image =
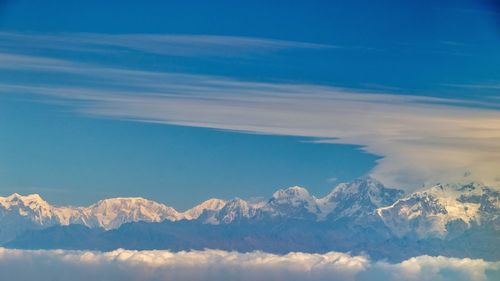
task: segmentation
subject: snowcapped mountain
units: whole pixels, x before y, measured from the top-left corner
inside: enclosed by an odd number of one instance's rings
[[[229,201],[218,211],[211,216],[206,218],[205,223],[216,224],[222,223],[226,224],[243,220],[251,218],[255,216],[257,212],[257,208],[252,204],[251,204],[246,201],[239,198],[234,199]]]
[[[313,196],[304,188],[296,186],[276,191],[268,201],[251,202],[236,198],[228,201],[212,198],[184,212],[180,212],[166,205],[142,198],[115,198],[102,200],[88,207],[62,207],[52,206],[36,194],[24,196],[16,194],[6,197],[0,197],[0,243],[4,243],[29,230],[38,230],[54,226],[78,224],[91,228],[115,229],[126,223],[135,222],[153,222],[189,220],[208,225],[221,225],[254,221],[269,223],[291,219],[331,227],[348,225],[354,229],[370,227],[374,231],[400,238],[409,238],[422,239],[435,237],[443,239],[483,225],[493,227],[496,231],[500,231],[499,191],[480,184],[456,185],[438,185],[405,196],[401,190],[387,188],[369,176],[352,182],[340,184],[324,197],[319,199]]]
[[[51,225],[57,223],[66,224],[71,222],[71,217],[75,214],[74,210],[67,208],[54,208],[44,200],[37,194],[33,194],[26,196],[22,196],[16,193],[15,193],[7,197],[0,197],[0,213],[2,219],[21,217],[29,217],[33,222],[43,226],[44,225]]]
[[[214,198],[207,200],[192,208],[182,213],[183,218],[187,219],[188,220],[198,219],[202,214],[206,217],[211,217],[215,213],[220,210],[226,205],[226,201],[219,199]]]
[[[275,192],[272,197],[262,209],[262,211],[273,217],[282,217],[304,219],[311,219],[315,220],[317,215],[320,211],[315,197],[310,195],[308,191],[304,188],[295,186],[285,189],[281,189]]]
[[[349,183],[343,183],[334,188],[327,196],[319,199],[313,196],[303,187],[296,186],[278,190],[272,196],[266,203],[255,205],[240,199],[236,199],[228,202],[226,206],[212,213],[212,215],[203,217],[204,221],[211,224],[228,223],[238,219],[254,219],[277,218],[300,219],[316,221],[327,220],[335,220],[347,217],[352,218],[374,213],[377,208],[389,205],[393,203],[403,195],[403,191],[395,189],[389,189],[384,187],[381,183],[370,177],[365,177]]]
[[[173,221],[184,217],[174,209],[165,205],[141,198],[117,198],[102,200],[88,207],[57,207],[51,205],[36,194],[24,196],[17,194],[13,194],[7,197],[0,197],[0,242],[6,241],[28,230],[45,228],[57,225],[81,224],[93,228],[99,227],[107,230],[119,227],[124,223],[140,221],[159,222],[166,219]]]
[[[451,184],[443,185],[439,184],[435,186],[414,193],[397,201],[390,206],[378,208],[377,213],[388,228],[398,237],[409,236],[420,238],[434,237],[443,238],[455,231],[462,231],[474,226],[479,226],[486,221],[490,223],[498,230],[500,226],[499,220],[500,210],[499,192],[495,190],[478,183],[465,184],[467,185]]]
[[[205,212],[199,217],[203,222],[211,224],[227,224],[238,221],[251,219],[256,220],[260,220],[268,218],[280,217],[285,218],[293,218],[315,220],[316,215],[319,211],[315,197],[311,196],[305,188],[296,186],[285,189],[281,189],[275,192],[270,200],[266,202],[260,202],[252,203],[238,198],[228,201],[220,209],[210,212]]]
[[[48,227],[55,225],[65,225],[77,222],[74,217],[80,212],[76,209],[68,208],[55,208],[42,199],[39,195],[35,194],[23,196],[16,193],[6,197],[0,197],[0,242],[8,240],[30,229],[38,229]]]
[[[326,196],[317,201],[319,207],[321,211],[319,218],[324,219],[328,218],[334,220],[346,217],[357,217],[371,213],[377,208],[390,205],[403,196],[404,192],[401,190],[385,188],[381,183],[370,177],[365,177],[357,179],[350,183],[341,183],[336,187]]]
[[[115,198],[102,200],[92,205],[87,208],[81,209],[81,223],[89,227],[99,227],[107,230],[116,228],[127,222],[135,222],[139,221],[154,222],[160,222],[164,220],[168,220],[173,221],[181,219],[183,216],[177,212],[174,208],[149,200],[138,197],[136,198]]]

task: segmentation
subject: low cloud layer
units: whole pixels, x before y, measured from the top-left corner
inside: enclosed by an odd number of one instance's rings
[[[395,264],[383,262],[375,262],[366,257],[333,252],[322,254],[292,253],[285,255],[277,255],[259,252],[242,253],[213,250],[182,252],[175,253],[167,251],[140,251],[118,250],[110,252],[67,251],[61,250],[40,251],[17,250],[0,248],[0,279],[5,280],[51,280],[55,281],[62,280],[84,281],[89,280],[123,281],[128,280],[173,280],[177,281],[218,280],[246,280],[250,281],[295,280],[382,280],[386,281],[397,280],[436,280],[449,281],[470,280],[474,281],[497,280],[500,276],[500,262],[488,262],[480,260],[422,256],[414,258]]]

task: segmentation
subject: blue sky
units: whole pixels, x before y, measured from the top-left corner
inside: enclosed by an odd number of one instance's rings
[[[337,183],[370,173],[391,186],[412,187],[434,181],[457,180],[458,175],[473,174],[475,179],[493,183],[498,182],[500,87],[500,12],[493,1],[304,1],[157,1],[84,1],[3,1],[0,6],[0,190],[2,194],[36,192],[58,204],[87,204],[101,198],[115,196],[142,196],[161,201],[182,209],[209,197],[268,197],[275,189],[293,185],[304,185],[315,195],[323,195]]]

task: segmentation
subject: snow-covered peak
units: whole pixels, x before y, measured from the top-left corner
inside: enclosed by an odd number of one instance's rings
[[[304,213],[316,214],[319,210],[316,202],[316,198],[310,195],[308,191],[304,187],[294,186],[285,189],[281,189],[275,192],[272,197],[264,208],[269,212],[274,213],[274,215],[297,217],[298,214],[300,218],[305,215],[310,216]]]
[[[124,223],[129,222],[141,221],[154,222],[159,222],[167,219],[172,221],[180,219],[181,215],[174,209],[163,204],[158,203],[154,201],[145,199],[140,197],[135,197],[131,198],[114,198],[101,200],[85,209],[83,214],[87,215],[87,221],[90,226],[95,227],[101,227],[106,229],[110,229],[118,227]]]
[[[373,204],[377,204],[377,205],[382,203],[383,198],[380,197],[386,189],[383,184],[376,180],[370,177],[363,177],[353,181],[349,183],[342,183],[338,185],[333,189],[331,193],[326,196],[326,198],[334,198],[340,194],[344,196],[349,195],[355,195],[364,194],[368,195]]]
[[[6,207],[11,206],[23,206],[30,207],[42,206],[46,206],[50,205],[37,194],[31,194],[24,196],[17,193],[15,193],[7,197],[0,197],[0,204],[1,204]]]
[[[213,212],[217,211],[221,209],[225,206],[226,202],[227,201],[215,198],[212,198],[207,200],[192,208],[182,213],[183,218],[189,220],[191,220],[199,218],[203,213],[204,212]]]
[[[11,214],[22,217],[28,217],[32,220],[42,225],[49,224],[53,219],[54,215],[53,211],[53,207],[44,200],[37,194],[31,194],[25,196],[15,193],[7,197],[0,197],[0,207],[2,208],[1,212],[5,215]]]
[[[296,186],[276,191],[269,200],[247,201],[237,198],[227,201],[216,199],[210,199],[182,213],[178,213],[175,209],[154,201],[138,197],[104,199],[88,207],[60,207],[52,206],[36,194],[26,195],[13,194],[7,197],[0,197],[0,244],[27,230],[44,228],[56,225],[81,224],[90,227],[99,227],[109,230],[120,226],[125,223],[141,221],[152,222],[187,220],[196,220],[202,223],[225,224],[247,220],[285,219],[324,220],[335,221],[341,219],[358,221],[358,218],[369,218],[384,224],[397,236],[413,235],[419,237],[446,237],[450,222],[455,230],[482,224],[486,221],[496,229],[500,229],[500,196],[499,191],[477,183],[465,184],[441,184],[420,190],[404,197],[401,190],[385,188],[381,183],[369,177],[365,177],[352,182],[339,184],[325,197],[317,199],[304,188]]]
[[[72,211],[63,208],[59,209],[52,206],[44,200],[37,194],[31,194],[25,196],[15,193],[6,197],[0,197],[0,243],[8,240],[30,229],[34,229],[48,227],[59,224],[63,224],[67,222],[65,219],[69,216],[73,215]]]
[[[329,194],[322,198],[318,199],[318,204],[321,211],[320,218],[324,218],[329,217],[335,219],[346,217],[354,217],[373,212],[377,208],[391,204],[401,197],[404,193],[403,191],[396,189],[391,189],[384,187],[384,185],[378,181],[370,177],[364,177],[355,180],[349,183],[342,183],[336,186]]]
[[[226,224],[243,219],[247,219],[253,217],[256,213],[256,208],[251,204],[239,198],[234,198],[226,203],[223,208],[221,208],[210,220],[206,221],[213,224],[224,223]]]
[[[124,223],[140,221],[158,222],[164,220],[177,220],[181,216],[172,208],[156,202],[142,198],[115,198],[102,200],[88,207],[58,207],[50,204],[37,194],[33,194],[24,196],[16,193],[6,197],[0,197],[0,238],[0,243],[9,239],[29,229],[33,229],[44,228],[57,225],[82,224],[89,227],[101,227],[107,229],[117,228]]]
[[[448,233],[448,228],[450,224],[461,224],[467,228],[473,225],[480,225],[483,218],[492,219],[492,216],[498,216],[499,204],[499,193],[479,183],[471,183],[467,184],[440,184],[417,191],[389,206],[377,209],[377,214],[392,231],[395,235],[402,236],[412,235],[420,238],[429,237],[437,237],[444,238]],[[494,217],[492,221],[496,221]]]
[[[309,199],[311,196],[308,191],[304,188],[299,186],[295,186],[284,189],[281,189],[275,192],[272,197],[278,200],[283,199],[296,198]]]
[[[248,211],[251,207],[251,205],[246,201],[240,198],[235,198],[225,203],[227,204],[220,210],[233,211],[241,211],[244,213],[248,213]]]
[[[105,208],[103,209],[112,208],[135,208],[139,206],[151,205],[159,207],[163,205],[154,201],[150,200],[140,197],[118,197],[116,198],[111,198],[100,200],[96,203],[90,206],[89,208]]]

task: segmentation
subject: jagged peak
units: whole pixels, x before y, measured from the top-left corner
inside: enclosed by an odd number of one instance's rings
[[[0,197],[0,202],[3,202],[9,205],[15,204],[16,205],[20,202],[25,205],[49,205],[39,194],[35,194],[21,195],[17,193],[14,193],[6,197]]]
[[[334,187],[332,191],[324,197],[319,200],[323,201],[327,201],[336,197],[342,194],[362,194],[367,193],[376,194],[380,193],[385,190],[393,190],[387,188],[379,181],[370,176],[364,176],[354,180],[351,182],[347,182],[341,183]],[[402,193],[402,191],[399,192]]]
[[[319,211],[317,203],[317,199],[309,193],[307,189],[299,186],[293,186],[288,188],[279,190],[274,193],[272,197],[269,201],[263,208],[272,212],[285,213],[283,214],[293,213],[302,210],[304,207],[310,213],[315,214]],[[300,209],[293,210],[288,208],[297,208],[300,207]]]
[[[249,205],[248,202],[238,197],[236,197],[232,199],[228,201],[227,201],[224,207],[242,206],[247,206]]]
[[[193,219],[197,219],[204,211],[217,211],[221,209],[226,205],[227,201],[221,199],[215,198],[211,198],[207,200],[206,200],[182,213],[182,214],[184,218],[189,220]]]
[[[350,216],[358,216],[363,213],[369,213],[374,212],[376,208],[383,207],[393,203],[399,199],[404,195],[404,191],[396,189],[386,188],[382,183],[370,176],[365,176],[348,183],[341,183],[334,188],[331,192],[324,197],[317,200],[321,210],[320,219],[323,219],[329,216],[339,217]]]
[[[133,207],[137,207],[146,205],[150,205],[160,207],[164,207],[173,209],[173,208],[161,203],[141,197],[118,197],[114,198],[109,198],[100,200],[94,204],[93,204],[87,208],[97,208],[107,206],[122,206],[124,205]]]
[[[246,214],[249,210],[254,209],[253,206],[246,201],[240,198],[236,197],[226,202],[226,204],[219,210],[225,212],[238,210]]]
[[[197,206],[209,207],[214,206],[218,206],[226,204],[226,200],[215,198],[211,198],[204,201],[198,205]]]
[[[40,195],[35,193],[35,194],[22,195],[18,193],[14,193],[6,197],[3,197],[8,200],[24,199],[31,200],[44,201]]]
[[[491,216],[496,217],[499,206],[497,199],[498,193],[481,183],[477,182],[470,182],[468,183],[460,183],[436,184],[431,186],[425,187],[402,198],[391,205],[377,209],[377,213],[391,230],[399,236],[414,232],[420,237],[429,236],[445,237],[448,232],[447,223],[454,221],[461,221],[470,228],[473,221],[475,225],[480,225],[483,220]]]
[[[99,203],[109,202],[113,203],[122,202],[156,202],[142,197],[114,197],[112,198],[108,198],[99,200],[96,204]]]
[[[18,193],[14,193],[6,197],[4,197],[4,198],[12,200],[13,199],[19,198],[24,196],[22,195],[21,195]]]
[[[217,224],[222,222],[223,223],[229,223],[242,218],[247,218],[252,217],[255,213],[256,209],[250,204],[246,201],[237,197],[228,201],[224,206],[224,207],[217,211],[217,213],[214,217],[212,223],[209,219],[209,223]]]
[[[285,189],[280,189],[273,193],[272,197],[275,199],[289,198],[292,197],[299,198],[308,199],[312,198],[307,189],[303,187],[297,186],[293,186]]]

